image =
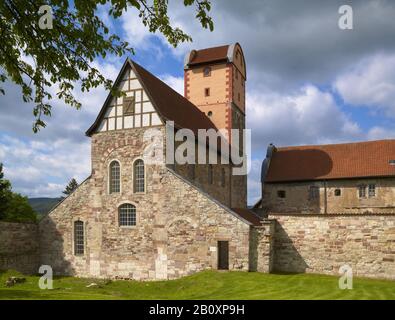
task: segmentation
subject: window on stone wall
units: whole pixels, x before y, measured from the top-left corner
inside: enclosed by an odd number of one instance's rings
[[[141,192],[145,192],[145,171],[144,164],[143,160],[139,159],[134,162],[134,192],[137,193]]]
[[[208,182],[209,184],[213,184],[213,167],[210,163],[208,166]]]
[[[341,189],[335,189],[334,194],[336,196],[341,196]]]
[[[277,197],[280,198],[286,198],[286,191],[284,190],[278,190],[277,193]]]
[[[319,187],[315,186],[310,186],[309,191],[309,198],[310,200],[314,200],[319,198]]]
[[[126,203],[128,204],[122,204],[119,208],[119,226],[135,226],[136,224],[136,208],[134,205],[130,204]]]
[[[195,180],[196,172],[196,168],[195,164],[190,164],[189,167],[189,176],[191,180]]]
[[[375,184],[369,184],[368,187],[368,196],[371,197],[375,197],[376,195],[376,191],[375,193],[376,188]]]
[[[78,220],[74,222],[74,254],[77,255],[83,255],[84,253],[84,222]]]
[[[113,161],[110,163],[109,172],[109,192],[112,193],[116,193],[120,192],[120,165],[118,161]]]
[[[365,198],[366,196],[366,185],[362,185],[358,186],[359,199],[360,198]]]
[[[221,171],[221,186],[224,187],[225,187],[225,183],[226,175],[225,168],[222,168]]]
[[[204,77],[208,77],[211,76],[211,67],[206,67],[203,69],[203,73]]]
[[[205,95],[206,97],[210,96],[210,88],[205,88]]]

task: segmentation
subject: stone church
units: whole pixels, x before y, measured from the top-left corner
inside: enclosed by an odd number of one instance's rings
[[[262,168],[262,198],[253,209],[257,214],[247,208],[247,177],[233,174],[237,166],[235,161],[222,162],[221,151],[226,148],[243,153],[232,130],[245,128],[246,63],[241,46],[237,44],[190,51],[184,61],[184,97],[134,61],[126,60],[114,84],[123,94],[116,96],[109,94],[96,119],[85,134],[91,138],[91,175],[69,196],[60,203],[39,223],[37,233],[33,227],[27,239],[19,249],[26,251],[26,243],[40,244],[30,256],[32,263],[14,263],[36,272],[38,265],[51,265],[55,274],[91,277],[145,280],[173,279],[206,269],[216,269],[267,272],[275,271],[337,274],[343,265],[352,266],[353,275],[395,279],[395,189],[394,184],[395,140],[355,144],[278,148],[270,146]],[[196,137],[199,129],[221,131],[228,138],[214,153],[210,144],[193,139],[192,149],[205,149],[205,161],[168,163],[167,159],[178,153],[168,145],[180,146],[183,142],[175,137],[186,129]],[[19,232],[8,229],[3,233],[5,242],[14,244],[21,238]],[[211,155],[217,160],[216,164],[208,161]]]
[[[144,68],[131,60],[126,60],[113,85],[125,94],[115,98],[109,94],[92,126],[85,132],[91,139],[91,175],[68,197],[50,212],[40,223],[41,264],[52,265],[55,273],[91,277],[114,277],[146,280],[175,278],[208,268],[215,269],[248,270],[257,269],[258,260],[255,256],[259,241],[264,238],[260,229],[260,218],[246,208],[247,180],[245,175],[232,175],[233,164],[204,164],[182,164],[167,165],[165,161],[148,164],[144,156],[151,141],[149,134],[153,128],[160,132],[159,141],[166,141],[166,121],[173,121],[175,131],[185,127],[195,132],[199,129],[223,129],[227,132],[234,128],[241,129],[245,128],[245,98],[246,64],[241,45],[235,44],[189,52],[185,59],[185,96],[180,95]],[[250,247],[252,242],[256,249]]]

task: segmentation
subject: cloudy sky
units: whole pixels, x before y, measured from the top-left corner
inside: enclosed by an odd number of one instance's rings
[[[239,42],[243,47],[247,64],[247,127],[252,129],[253,144],[252,169],[249,179],[249,204],[253,203],[259,196],[259,171],[268,143],[273,142],[277,146],[330,143],[391,138],[395,138],[395,0],[330,1],[322,0],[251,0],[247,1],[229,0],[213,0],[212,15],[215,25],[214,33],[203,29],[194,20],[192,11],[177,4],[182,2],[170,0],[171,21],[192,36],[193,43],[184,44],[175,49],[169,46],[161,35],[150,34],[140,23],[136,12],[129,11],[116,21],[105,20],[117,34],[132,44],[136,52],[134,59],[178,91],[183,93],[183,56],[188,50]],[[83,106],[82,110],[77,111],[57,101],[52,102],[54,106],[52,118],[47,119],[47,128],[34,135],[31,130],[33,119],[31,112],[32,106],[22,102],[19,88],[7,82],[5,96],[0,96],[0,161],[4,163],[7,178],[12,181],[14,190],[31,197],[58,196],[72,176],[80,182],[90,174],[90,140],[83,134],[94,120],[106,96],[106,92],[101,87],[89,93],[76,92]],[[354,30],[342,30],[338,28],[339,7],[345,4],[352,4],[354,16]],[[108,78],[115,79],[124,59],[109,58],[94,62]]]

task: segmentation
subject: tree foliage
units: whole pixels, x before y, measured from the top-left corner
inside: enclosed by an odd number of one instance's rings
[[[65,189],[62,193],[67,196],[71,194],[73,191],[77,189],[78,185],[77,181],[73,178],[72,178],[68,184]]]
[[[28,202],[28,198],[16,193],[12,192],[11,188],[11,184],[8,180],[4,179],[3,165],[0,162],[0,220],[19,222],[36,221],[36,214]]]
[[[73,1],[61,0],[47,0],[42,2],[34,0],[2,0],[0,4],[0,30],[1,36],[0,57],[0,82],[4,82],[8,79],[20,86],[22,90],[22,94],[24,102],[35,102],[33,112],[35,119],[33,126],[34,133],[46,125],[42,117],[51,115],[51,103],[52,96],[50,87],[57,85],[56,96],[68,105],[80,109],[81,103],[77,100],[73,91],[78,84],[82,91],[87,91],[100,85],[104,85],[107,90],[111,90],[112,82],[100,73],[91,63],[98,57],[104,58],[108,55],[122,56],[126,54],[133,53],[133,49],[117,35],[111,32],[99,14],[99,9],[109,8],[107,14],[112,19],[118,19],[127,9],[138,10],[141,21],[152,32],[158,32],[164,35],[171,45],[176,46],[182,42],[191,41],[191,37],[178,28],[171,25],[168,13],[168,0],[77,0]],[[195,6],[196,19],[200,21],[202,27],[213,30],[213,22],[208,13],[211,9],[210,0],[183,0],[184,6]],[[48,5],[52,12],[52,28],[41,29],[39,23],[44,14],[39,7],[44,4]],[[4,88],[0,88],[0,93],[6,94]],[[113,96],[121,93],[113,90]]]

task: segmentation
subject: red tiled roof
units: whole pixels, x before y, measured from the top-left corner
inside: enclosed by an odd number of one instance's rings
[[[199,50],[195,50],[188,64],[190,65],[194,65],[199,64],[210,62],[215,62],[225,60],[227,59],[227,56],[229,45],[226,45],[222,46],[215,47]]]
[[[248,221],[254,225],[259,226],[257,225],[261,225],[261,223],[262,219],[257,215],[255,213],[248,209],[242,208],[232,208],[231,210],[238,214],[239,216]]]
[[[389,164],[389,160],[395,160],[395,140],[380,140],[364,142],[326,145],[306,146],[289,147],[277,148],[271,159],[265,182],[304,181],[330,179],[374,177],[382,177],[395,176],[395,166]]]
[[[141,81],[143,86],[147,93],[153,101],[152,102],[157,108],[159,114],[167,119],[175,122],[176,127],[181,128],[188,128],[192,130],[196,133],[198,129],[217,129],[213,122],[201,111],[196,106],[183,96],[181,95],[159,79],[135,62],[131,61],[132,66],[133,66],[137,76]]]

